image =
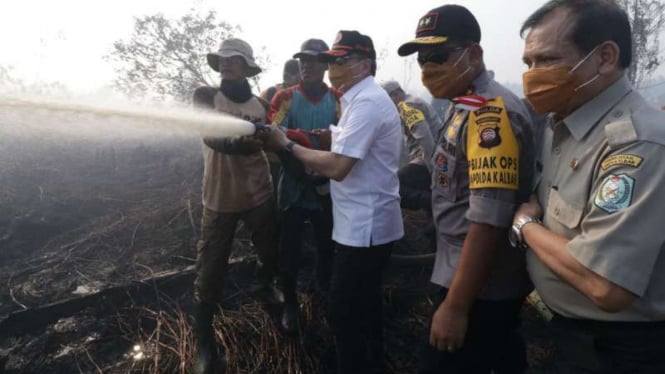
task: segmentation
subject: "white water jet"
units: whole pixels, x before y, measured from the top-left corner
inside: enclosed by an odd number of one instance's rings
[[[250,135],[255,134],[255,127],[251,122],[222,113],[197,110],[190,108],[174,106],[169,107],[141,106],[134,104],[112,102],[96,103],[25,96],[10,96],[0,95],[0,135],[11,130],[9,126],[14,125],[14,132],[27,133],[40,136],[56,133],[69,136],[102,138],[110,136],[129,137],[137,136],[141,137],[170,134],[186,134],[204,136],[227,137]]]

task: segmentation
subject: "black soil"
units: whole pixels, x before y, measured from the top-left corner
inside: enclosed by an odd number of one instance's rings
[[[73,141],[45,141],[29,136],[13,136],[0,134],[0,319],[0,373],[67,373],[188,372],[193,350],[190,320],[194,258],[200,218],[201,148],[198,138],[160,138],[139,140]],[[325,373],[334,370],[332,341],[325,316],[325,300],[313,287],[311,233],[307,229],[300,292],[302,326],[299,337],[284,337],[274,322],[279,313],[278,292],[255,291],[254,268],[256,256],[246,233],[241,227],[237,236],[222,315],[217,320],[218,343],[227,349],[229,372],[260,373]],[[428,282],[432,261],[392,262],[387,269],[384,292],[388,370],[392,373],[414,373],[417,349],[425,340],[432,296],[437,290]],[[531,308],[525,307],[524,331],[529,341],[529,357],[533,372],[539,372],[552,357],[546,330]],[[422,213],[404,211],[406,235],[394,252],[405,255],[432,253],[433,249],[423,230],[427,222]]]

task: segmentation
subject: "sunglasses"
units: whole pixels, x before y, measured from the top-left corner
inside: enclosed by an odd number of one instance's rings
[[[454,47],[456,48],[445,49],[438,51],[435,53],[430,54],[426,56],[419,55],[417,58],[418,64],[422,67],[425,63],[430,62],[438,64],[442,64],[448,61],[452,53],[466,49],[463,47]]]
[[[349,61],[353,59],[356,56],[351,55],[348,55],[344,56],[338,57],[331,61],[330,64],[334,64],[340,66],[345,64]]]

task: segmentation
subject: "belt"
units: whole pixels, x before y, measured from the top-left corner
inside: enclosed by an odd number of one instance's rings
[[[570,329],[580,329],[597,332],[603,331],[626,332],[634,332],[639,331],[652,332],[659,331],[665,333],[665,321],[606,321],[583,319],[578,319],[568,318],[553,312],[552,323],[558,326]]]

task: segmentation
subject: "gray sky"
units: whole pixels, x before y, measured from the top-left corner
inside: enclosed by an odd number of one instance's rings
[[[445,3],[440,1],[412,0],[406,2],[345,0],[328,1],[300,0],[266,1],[154,0],[126,0],[104,1],[78,0],[22,0],[10,2],[0,14],[0,65],[12,65],[16,75],[27,81],[60,81],[79,93],[93,92],[110,83],[114,75],[113,68],[101,58],[110,51],[113,41],[132,35],[133,17],[160,12],[169,17],[178,17],[192,8],[217,10],[221,20],[242,26],[243,32],[239,36],[245,39],[257,50],[265,46],[272,59],[272,64],[260,79],[263,88],[280,81],[283,62],[298,50],[302,40],[313,37],[320,38],[331,44],[339,29],[355,29],[372,37],[378,52],[387,51],[377,75],[378,80],[396,79],[416,91],[421,90],[420,75],[415,61],[398,57],[395,51],[399,45],[413,37],[417,20],[429,10]],[[518,83],[525,68],[521,60],[523,41],[518,34],[521,23],[527,16],[545,2],[544,0],[517,0],[505,1],[467,0],[457,2],[467,7],[475,14],[481,26],[483,47],[488,68],[494,70],[499,81]],[[203,59],[207,51],[201,51]]]

